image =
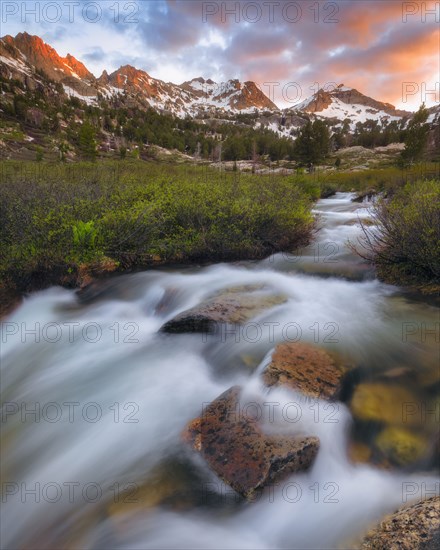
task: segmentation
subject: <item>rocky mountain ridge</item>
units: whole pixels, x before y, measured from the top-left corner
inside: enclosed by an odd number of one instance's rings
[[[299,110],[319,118],[334,119],[342,121],[349,120],[353,125],[357,122],[364,122],[367,120],[375,120],[383,123],[410,117],[412,112],[397,109],[390,103],[382,102],[366,96],[357,90],[341,84],[335,88],[330,90],[320,89],[312,96],[295,107]]]
[[[121,95],[128,96],[134,103],[143,107],[151,107],[160,112],[167,112],[180,117],[190,116],[194,118],[207,115],[220,117],[224,114],[255,113],[267,112],[276,113],[287,112],[303,119],[318,118],[326,119],[334,124],[348,120],[352,130],[359,121],[375,120],[382,124],[409,118],[412,113],[396,109],[393,105],[373,99],[352,88],[341,85],[332,90],[321,89],[307,99],[292,108],[282,110],[264,94],[256,83],[251,81],[241,82],[235,78],[222,83],[200,77],[184,82],[180,85],[154,78],[145,71],[129,65],[123,66],[109,74],[105,69],[97,79],[83,63],[70,54],[63,58],[39,37],[23,32],[13,37],[8,35],[0,39],[0,76],[21,81],[27,87],[34,89],[44,85],[44,76],[62,85],[65,94],[76,97],[90,105],[97,104],[100,97],[109,98]]]
[[[201,78],[197,78],[179,85],[153,78],[146,72],[127,64],[109,74],[105,70],[98,79],[87,69],[83,63],[69,54],[64,58],[38,36],[32,36],[27,33],[19,33],[15,38],[9,35],[3,37],[0,41],[0,74],[5,77],[19,80],[31,88],[35,88],[42,84],[41,80],[43,76],[62,84],[66,94],[77,97],[90,104],[95,103],[99,94],[108,97],[120,94],[127,94],[159,111],[167,111],[179,116],[196,115],[203,111],[221,110],[241,112],[252,112],[256,110],[278,110],[277,106],[261,91],[255,83],[249,81],[242,83],[236,79],[220,84]]]

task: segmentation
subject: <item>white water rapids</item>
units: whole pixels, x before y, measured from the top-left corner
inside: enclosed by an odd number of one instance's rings
[[[431,368],[436,356],[431,341],[403,342],[402,326],[413,332],[422,322],[430,326],[438,319],[438,310],[422,300],[409,297],[401,289],[380,283],[368,267],[346,247],[347,238],[355,241],[361,232],[356,219],[369,216],[365,206],[351,202],[352,195],[339,193],[334,197],[317,202],[322,227],[313,244],[297,255],[279,254],[262,261],[144,272],[112,278],[100,296],[82,304],[74,291],[55,288],[32,295],[3,322],[1,348],[2,441],[2,484],[1,547],[6,549],[27,548],[227,549],[304,548],[345,548],[373,522],[411,498],[420,498],[424,482],[429,489],[439,480],[432,473],[391,471],[349,461],[347,453],[348,432],[353,419],[343,403],[330,410],[325,402],[312,404],[285,388],[270,391],[270,402],[278,403],[269,429],[319,436],[322,445],[312,468],[263,493],[256,503],[234,503],[234,496],[197,456],[184,455],[180,435],[187,422],[201,413],[202,407],[233,385],[243,385],[252,402],[269,400],[260,380],[261,371],[276,343],[297,338],[345,353],[365,369],[384,369],[404,366]],[[168,320],[221,289],[246,285],[261,285],[287,297],[288,301],[271,309],[241,331],[221,335],[163,334],[158,330]],[[159,465],[178,456],[189,462],[200,472],[201,487],[194,480],[191,489],[201,494],[210,485],[204,506],[143,506],[139,489]],[[279,414],[292,402],[297,404],[294,422]],[[135,503],[125,502],[122,492],[132,487]]]

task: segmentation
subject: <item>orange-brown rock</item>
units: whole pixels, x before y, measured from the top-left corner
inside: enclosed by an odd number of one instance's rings
[[[281,479],[287,474],[307,469],[313,462],[318,451],[319,441],[317,437],[268,435],[264,433],[256,419],[246,413],[246,404],[240,402],[241,389],[236,386],[226,391],[211,403],[204,411],[201,417],[191,422],[187,427],[182,438],[191,444],[193,448],[200,452],[210,466],[221,479],[246,498],[250,498],[260,489]]]
[[[432,550],[440,548],[440,497],[436,496],[427,500],[422,501],[412,505],[403,507],[395,513],[384,518],[378,527],[367,534],[360,547],[363,550],[369,549],[378,550],[386,549],[389,550]]]
[[[44,42],[40,37],[31,35],[26,32],[22,33],[18,33],[15,37],[8,35],[2,38],[2,43],[0,46],[0,53],[3,53],[1,48],[9,48],[5,55],[12,55],[20,60],[24,54],[26,61],[31,64],[37,69],[41,70],[51,78],[56,81],[62,81],[64,78],[76,75],[81,78],[85,78],[92,81],[94,80],[94,76],[84,65],[84,64],[69,54],[65,57],[61,57],[54,48]]]
[[[336,399],[340,390],[342,378],[350,365],[335,353],[331,353],[312,344],[299,342],[297,343],[285,343],[278,345],[272,357],[271,362],[263,374],[264,381],[268,386],[285,385],[300,392],[309,397],[318,398]]]
[[[201,424],[202,420],[199,416],[188,423],[182,435],[183,441],[191,446],[195,450],[200,452],[202,448],[201,436],[201,432],[202,428]]]

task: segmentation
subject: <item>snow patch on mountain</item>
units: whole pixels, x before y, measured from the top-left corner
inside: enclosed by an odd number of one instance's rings
[[[86,103],[88,105],[97,105],[97,96],[87,96],[80,93],[71,87],[65,84],[63,84],[63,88],[66,94],[70,97],[75,97]]]
[[[22,61],[18,59],[9,58],[2,55],[0,55],[0,62],[2,62],[14,68],[15,69],[28,75],[32,75],[30,68]]]
[[[315,117],[326,119],[335,118],[342,121],[349,118],[350,124],[352,130],[358,122],[364,123],[368,120],[375,120],[380,122],[387,121],[389,122],[401,120],[401,117],[390,115],[384,111],[375,109],[364,105],[356,104],[348,104],[336,98],[332,98],[332,104],[322,111],[315,113]]]

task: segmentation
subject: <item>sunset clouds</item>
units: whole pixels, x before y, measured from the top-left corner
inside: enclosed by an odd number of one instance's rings
[[[440,2],[409,2],[373,0],[322,2],[276,0],[272,1],[260,0],[236,2],[209,2],[178,0],[94,2],[80,1],[59,3],[60,11],[48,5],[56,2],[2,2],[2,34],[24,31],[39,35],[64,55],[69,52],[82,60],[97,76],[103,69],[112,70],[123,64],[129,63],[145,70],[153,76],[178,83],[199,76],[221,81],[233,78],[256,81],[265,93],[275,89],[274,101],[283,107],[289,104],[285,91],[289,90],[289,83],[296,83],[301,92],[301,98],[289,92],[298,101],[310,95],[320,86],[343,83],[371,96],[407,109],[416,108],[423,101],[433,106],[440,98],[428,92],[439,88]],[[406,97],[401,93],[404,89],[417,91]],[[39,12],[39,22],[36,15],[29,15],[30,11]]]

